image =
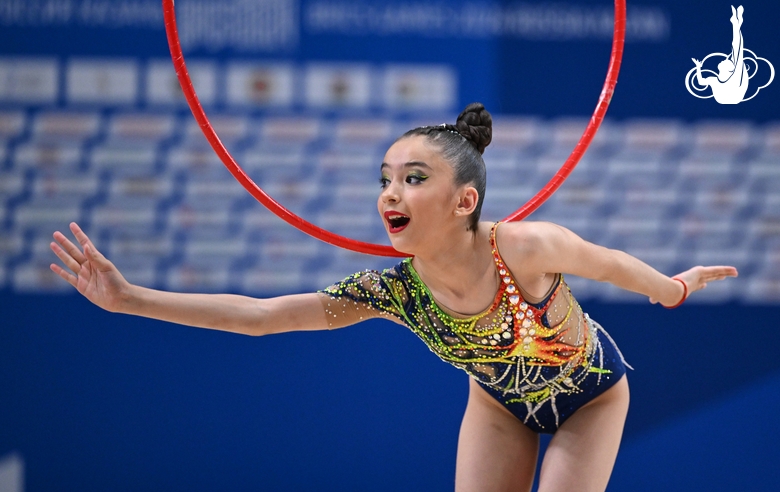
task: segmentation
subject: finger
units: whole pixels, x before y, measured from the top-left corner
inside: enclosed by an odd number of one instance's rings
[[[81,246],[85,247],[90,244],[94,249],[94,246],[89,238],[78,225],[77,223],[73,222],[69,225],[72,232]]]
[[[95,249],[93,245],[89,244],[85,247],[85,251],[90,261],[94,263],[95,267],[99,270],[104,271],[111,269],[112,265],[110,261],[103,256],[100,252]]]
[[[77,287],[77,281],[76,277],[70,274],[58,265],[54,264],[50,264],[50,269],[74,287]]]
[[[738,272],[736,268],[729,266],[714,266],[710,267],[706,267],[703,273],[702,277],[704,281],[711,280],[719,280],[723,279],[727,277],[734,277],[738,276]]]
[[[80,249],[74,244],[63,234],[58,231],[53,234],[55,240],[74,260],[80,264],[83,264],[86,260]]]
[[[65,265],[68,268],[76,274],[81,270],[81,264],[76,261],[72,256],[67,253],[55,242],[51,242],[50,247],[55,254]]]

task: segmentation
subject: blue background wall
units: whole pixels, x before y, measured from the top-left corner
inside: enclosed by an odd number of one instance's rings
[[[8,284],[0,292],[0,454],[17,451],[25,458],[27,490],[452,490],[458,427],[467,396],[466,376],[438,360],[408,332],[390,323],[372,322],[338,331],[251,338],[104,313],[77,296],[18,293]],[[778,305],[731,300],[724,303],[690,304],[671,312],[646,304],[587,301],[583,306],[611,332],[636,370],[629,375],[633,398],[623,445],[609,490],[775,490],[780,473],[775,465],[779,432],[774,417],[780,409],[780,368],[773,345]],[[458,105],[480,99],[497,113],[543,116],[588,116],[595,105],[606,70],[611,39],[599,33],[572,39],[548,39],[527,35],[453,32],[445,26],[406,32],[316,31],[306,19],[312,3],[300,3],[300,31],[296,43],[273,49],[212,48],[194,43],[185,54],[221,60],[344,61],[445,63],[458,74]],[[683,76],[691,67],[690,58],[729,49],[728,2],[660,0],[633,5],[669,23],[655,35],[628,41],[619,84],[609,112],[610,118],[661,117],[684,121],[712,119],[764,123],[778,119],[780,95],[776,81],[752,101],[729,107],[693,98],[684,89]],[[12,17],[11,1],[0,1],[0,53],[4,56],[127,56],[142,59],[168,56],[160,15],[131,25],[92,24],[76,17],[47,22]],[[780,55],[776,24],[780,7],[769,1],[746,3],[746,45],[778,66]],[[611,11],[608,2],[584,0],[562,5],[591,12]],[[515,8],[516,4],[484,3],[485,8]],[[76,11],[87,2],[60,2]],[[297,102],[291,113],[307,111]]]

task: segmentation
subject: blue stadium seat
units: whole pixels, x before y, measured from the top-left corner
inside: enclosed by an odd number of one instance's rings
[[[223,171],[227,172],[216,153],[211,148],[206,145],[186,144],[178,146],[170,147],[163,153],[164,168],[171,173],[182,173],[188,176],[196,175],[213,176]]]
[[[537,149],[545,140],[549,140],[549,133],[544,123],[540,119],[525,117],[513,117],[496,115],[493,119],[493,136],[491,144],[491,148],[507,148],[525,152],[532,152]]]
[[[37,231],[43,233],[50,233],[56,230],[66,231],[70,222],[82,220],[82,206],[68,199],[54,199],[50,200],[42,199],[20,204],[14,210],[13,223],[15,228],[25,231]]]
[[[691,146],[688,128],[681,122],[676,120],[652,119],[632,119],[624,123],[624,135],[623,146],[614,154],[614,159],[628,159],[632,160],[643,159],[652,159],[656,156],[665,157],[675,154],[687,153]]]
[[[230,273],[227,269],[219,267],[213,267],[206,265],[196,265],[187,263],[170,268],[166,273],[163,285],[165,289],[176,291],[195,292],[223,292],[236,290],[236,286],[230,284]]]
[[[304,145],[309,144],[319,139],[322,135],[323,127],[322,122],[318,117],[302,116],[291,116],[287,117],[268,117],[262,120],[256,125],[259,129],[258,136],[263,143]]]
[[[244,153],[240,163],[245,172],[257,183],[271,182],[285,180],[299,180],[311,175],[315,169],[312,157],[305,152],[303,147],[299,146],[265,145],[258,145],[247,149]]]
[[[402,132],[396,133],[391,120],[384,118],[374,118],[370,119],[364,118],[359,119],[353,118],[345,118],[337,121],[335,125],[335,131],[333,137],[334,145],[338,148],[376,148],[387,146],[391,141],[400,136]]]
[[[25,178],[23,174],[11,171],[0,171],[0,203],[5,204],[21,195],[25,189]]]
[[[530,183],[517,184],[513,186],[502,187],[492,186],[489,181],[487,188],[485,199],[483,204],[481,220],[495,221],[500,220],[512,213],[523,205],[539,191],[539,188]]]
[[[23,142],[16,146],[12,161],[12,168],[22,172],[29,170],[45,171],[78,172],[82,166],[83,152],[80,144],[66,140],[57,141],[33,140]]]
[[[123,231],[136,234],[153,232],[159,228],[160,221],[156,209],[145,204],[135,203],[124,203],[116,201],[94,207],[89,216],[89,222],[96,233],[101,234],[117,231]]]
[[[26,112],[22,110],[2,110],[0,113],[0,143],[4,143],[22,135],[26,128],[27,124]]]
[[[751,124],[747,122],[727,121],[705,121],[694,123],[692,130],[693,147],[691,151],[691,156],[700,159],[716,158],[721,159],[733,159],[740,153],[757,144],[758,137]]]
[[[66,293],[72,292],[73,287],[64,281],[50,270],[49,265],[50,261],[44,262],[42,261],[38,263],[28,263],[16,266],[10,274],[10,283],[16,292],[29,293],[38,293],[42,292],[53,293],[61,292]]]
[[[376,183],[378,187],[383,154],[373,150],[365,151],[354,151],[328,150],[319,154],[315,161],[318,170],[321,176],[322,182],[331,185],[341,185],[349,183],[363,186]]]
[[[769,274],[759,273],[751,277],[745,279],[743,287],[734,293],[739,296],[742,302],[760,304],[776,304],[780,303],[780,275],[773,273]]]
[[[251,268],[245,271],[238,282],[241,291],[249,294],[262,295],[269,295],[269,293],[280,294],[286,294],[300,292],[307,290],[304,286],[311,273],[305,271],[299,266],[292,266],[282,269],[267,269],[263,267],[257,267]]]
[[[249,118],[244,115],[222,114],[217,114],[209,118],[209,122],[221,141],[228,147],[250,137],[252,125]],[[204,135],[199,125],[195,119],[188,117],[184,125],[184,142],[188,144],[208,145]]]
[[[221,200],[214,201],[196,200],[194,201],[184,201],[172,207],[164,218],[166,227],[174,233],[201,234],[228,234],[233,230],[237,229],[237,220],[231,209],[225,206]]]
[[[32,133],[31,140],[48,142],[59,141],[65,141],[78,144],[83,143],[97,136],[103,131],[104,125],[103,117],[99,112],[85,111],[54,110],[52,111],[42,111],[34,115],[32,126]]]
[[[247,242],[241,237],[199,237],[195,236],[188,239],[185,243],[183,249],[183,254],[181,260],[183,264],[198,265],[207,265],[214,268],[230,269],[232,265],[237,263],[246,258],[249,253]]]
[[[4,231],[0,236],[0,265],[4,265],[8,261],[10,261],[22,255],[25,251],[25,243],[23,235],[21,231],[12,230],[8,231]]]
[[[97,175],[88,173],[68,173],[60,171],[59,172],[39,174],[33,182],[31,189],[31,201],[57,200],[68,201],[84,205],[87,200],[94,199],[101,193],[100,180]]]
[[[155,142],[133,141],[108,141],[96,146],[92,151],[88,160],[90,168],[96,172],[107,171],[117,175],[133,175],[154,174],[158,169],[158,147]]]
[[[107,139],[113,142],[132,142],[156,144],[171,138],[178,129],[175,114],[159,112],[155,113],[120,112],[111,116],[107,130]]]

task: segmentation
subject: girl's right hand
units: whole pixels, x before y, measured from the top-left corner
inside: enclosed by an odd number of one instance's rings
[[[131,285],[127,282],[115,266],[98,251],[87,236],[76,223],[71,223],[70,228],[82,249],[73,244],[65,235],[58,231],[53,234],[55,242],[50,243],[51,249],[71,272],[56,264],[51,264],[50,268],[57,274],[73,286],[90,301],[102,308],[114,312],[121,311],[122,304]]]

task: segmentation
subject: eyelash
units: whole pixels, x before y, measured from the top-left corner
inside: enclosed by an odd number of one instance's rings
[[[417,185],[423,182],[428,179],[428,176],[415,174],[411,174],[406,177],[406,182],[413,185]],[[379,180],[380,186],[383,189],[389,184],[391,180],[383,175]],[[410,182],[410,180],[418,180],[415,182]]]

